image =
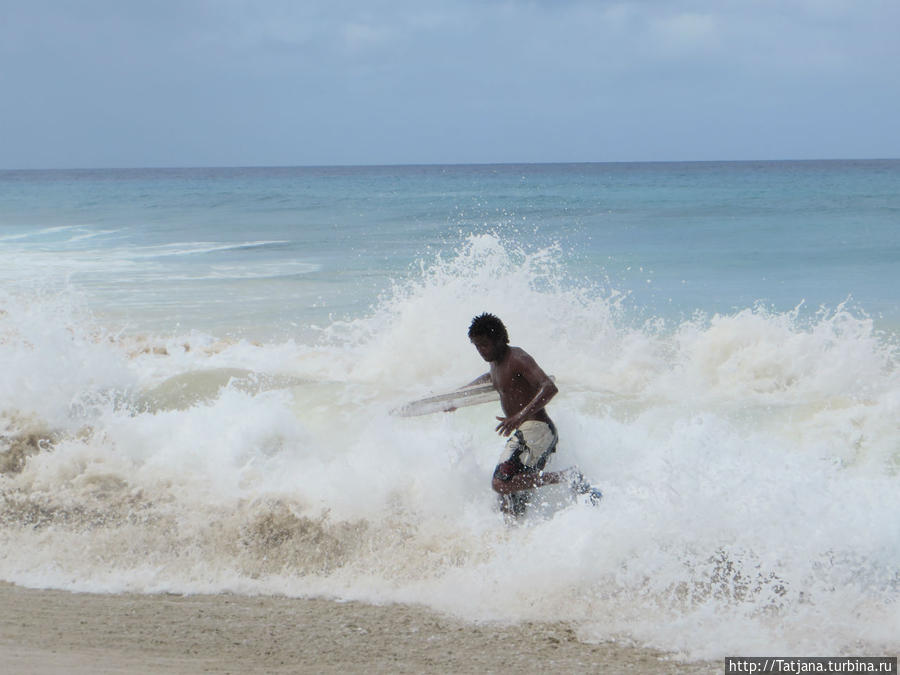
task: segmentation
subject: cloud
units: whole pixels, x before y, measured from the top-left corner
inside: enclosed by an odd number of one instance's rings
[[[717,46],[716,20],[711,14],[682,13],[664,17],[657,21],[651,22],[650,32],[657,36],[667,47],[676,51],[688,50],[693,51],[708,46]]]
[[[395,35],[391,30],[368,23],[356,22],[350,22],[342,26],[341,32],[345,46],[351,51],[356,52],[388,44]]]
[[[158,0],[149,4],[93,0],[71,3],[37,0],[0,5],[0,88],[0,142],[7,165],[45,164],[240,163],[307,163],[694,158],[751,155],[764,146],[793,156],[868,152],[880,139],[883,153],[900,154],[899,141],[889,121],[900,114],[900,93],[889,85],[900,77],[899,4],[892,0],[594,0],[441,0],[425,3],[408,0],[331,1],[319,0]],[[829,129],[830,146],[797,133],[802,127]],[[746,132],[765,128],[766,144]]]

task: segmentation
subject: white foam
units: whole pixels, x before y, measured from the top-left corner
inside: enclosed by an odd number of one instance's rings
[[[756,307],[726,315],[635,324],[620,295],[602,286],[567,280],[560,249],[528,251],[487,234],[470,238],[459,251],[424,264],[420,275],[398,282],[365,317],[330,324],[315,341],[223,341],[201,333],[132,337],[109,334],[91,319],[78,294],[2,296],[0,319],[0,407],[7,446],[26,426],[56,432],[54,449],[32,455],[21,472],[1,475],[0,578],[22,584],[100,591],[276,593],[421,603],[473,620],[568,620],[586,640],[630,639],[694,658],[781,653],[897,652],[900,594],[897,468],[900,457],[900,375],[895,337],[878,334],[870,321],[844,306],[809,316],[799,310],[781,315]],[[576,463],[605,490],[600,509],[579,504],[508,529],[496,511],[488,481],[502,441],[493,432],[494,406],[477,406],[448,414],[406,419],[390,416],[391,408],[430,391],[465,384],[486,369],[466,338],[468,322],[483,310],[502,316],[513,338],[555,376],[561,392],[549,409],[562,433],[556,468]],[[203,395],[184,403],[141,408],[141,394],[175,379],[213,371],[223,376],[203,379]]]
[[[131,255],[137,258],[147,257],[152,258],[158,258],[172,256],[188,256],[233,250],[237,250],[270,247],[276,245],[288,244],[290,242],[283,240],[258,240],[230,243],[202,242],[176,242],[151,246],[138,247],[132,251]]]

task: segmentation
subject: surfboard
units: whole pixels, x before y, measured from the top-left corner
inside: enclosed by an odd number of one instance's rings
[[[500,400],[499,393],[491,383],[472,385],[444,393],[430,396],[410,402],[392,411],[394,415],[405,417],[417,416],[439,412],[445,412],[459,408],[491,402]]]

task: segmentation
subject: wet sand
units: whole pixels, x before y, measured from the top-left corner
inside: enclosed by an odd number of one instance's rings
[[[571,629],[562,623],[510,626],[468,624],[419,607],[403,605],[380,606],[315,599],[221,595],[103,595],[27,589],[0,582],[0,664],[7,673],[373,673],[536,673],[559,672],[691,673],[721,672],[721,664],[681,664],[656,651],[609,643],[596,645],[579,642]]]

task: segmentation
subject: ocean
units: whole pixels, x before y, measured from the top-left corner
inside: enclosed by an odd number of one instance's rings
[[[756,655],[896,654],[900,649],[900,350],[900,160],[858,161],[27,171],[0,171],[0,580],[31,587],[100,592],[266,594],[423,605],[472,622],[566,621],[586,642],[617,641],[658,648],[686,660]],[[488,310],[503,318],[511,337],[555,377],[560,392],[547,409],[560,430],[560,447],[548,469],[576,465],[605,492],[599,508],[548,490],[528,518],[510,527],[498,512],[489,479],[504,441],[494,433],[497,403],[410,418],[391,413],[406,402],[463,385],[487,370],[465,335],[472,317]]]

